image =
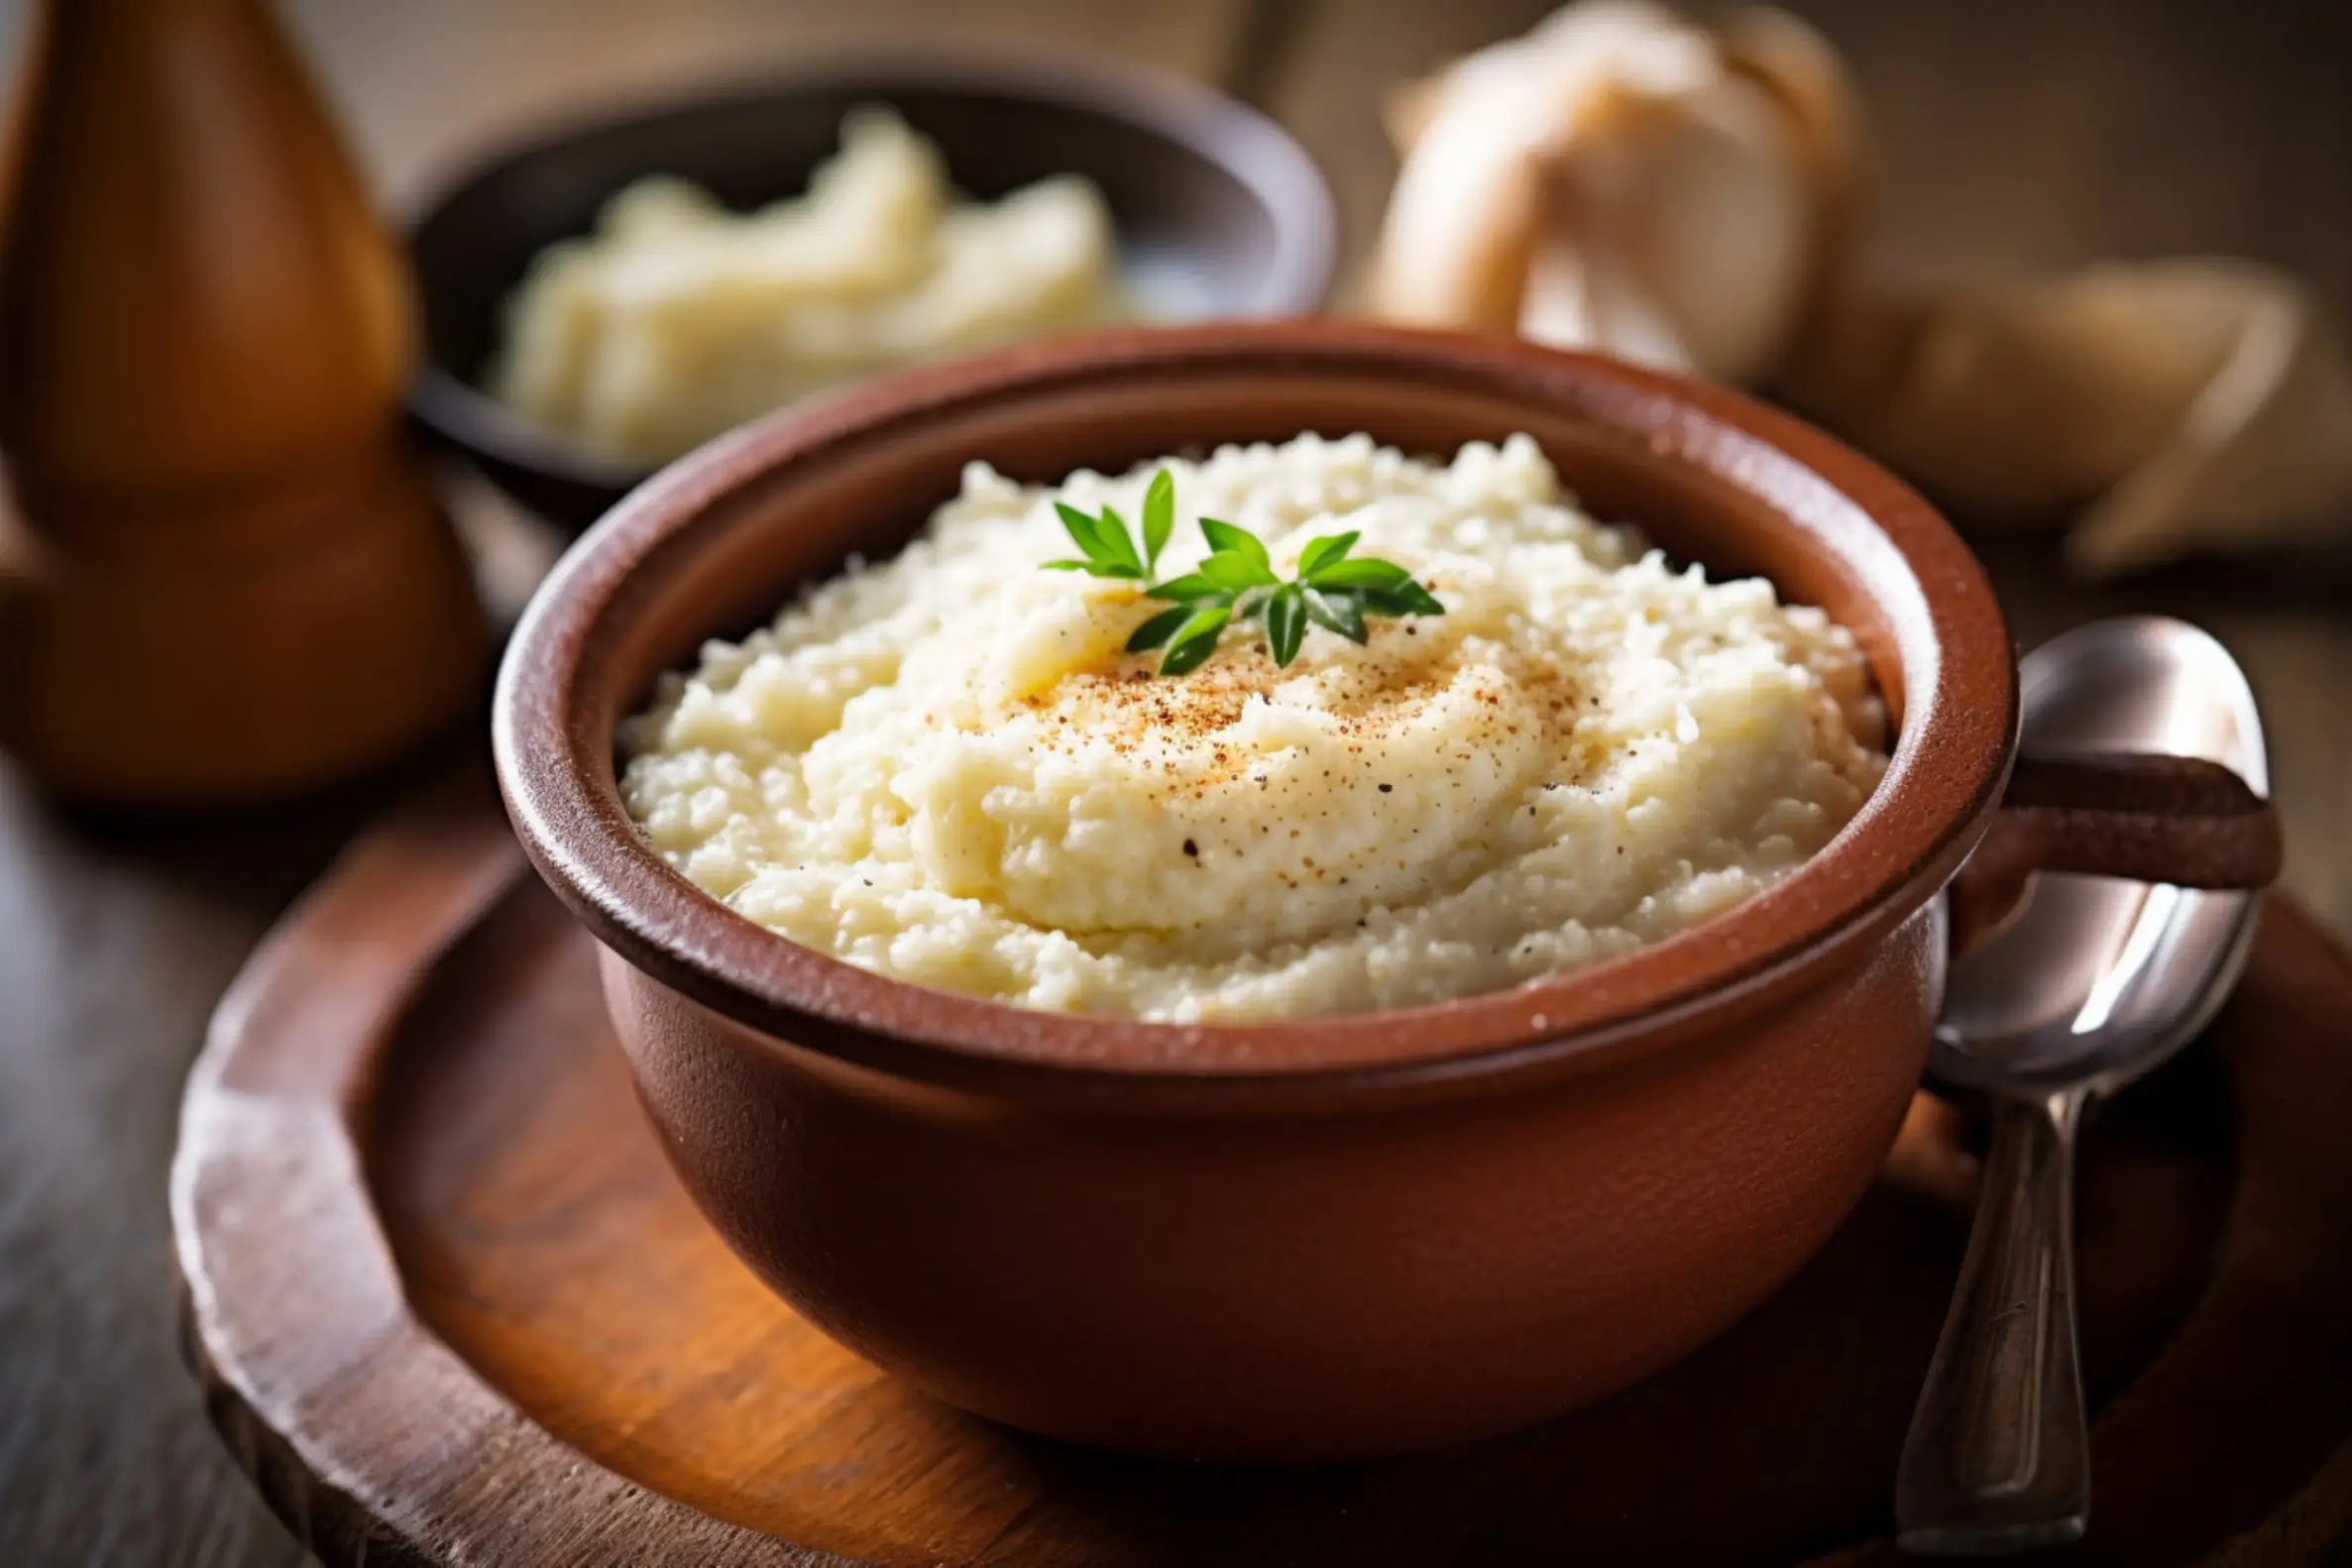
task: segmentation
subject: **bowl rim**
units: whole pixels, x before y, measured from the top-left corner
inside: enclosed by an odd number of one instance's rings
[[[1118,56],[1064,47],[1013,46],[997,40],[953,46],[848,46],[602,111],[588,111],[489,141],[459,156],[402,207],[396,221],[403,245],[412,253],[419,236],[459,199],[518,163],[585,138],[618,133],[691,114],[740,109],[806,92],[871,85],[878,98],[910,90],[965,90],[1084,112],[1137,126],[1219,167],[1253,193],[1271,216],[1276,244],[1262,286],[1262,317],[1303,314],[1321,306],[1336,277],[1339,236],[1336,200],[1322,170],[1301,143],[1272,117],[1207,83]],[[605,452],[511,411],[433,354],[422,320],[433,306],[419,282],[416,294],[421,349],[404,397],[408,412],[429,431],[471,453],[579,486],[626,491],[664,466]]]
[[[1026,1074],[1196,1085],[1339,1076],[1388,1080],[1463,1077],[1568,1058],[1587,1064],[1709,1033],[1855,961],[1934,897],[1985,831],[2014,754],[2018,683],[2008,628],[1979,564],[1936,509],[1881,468],[1802,422],[1732,392],[1617,362],[1499,338],[1323,319],[1112,331],[1050,341],[874,381],[811,408],[783,410],[702,448],[639,488],[570,548],[525,610],[499,672],[491,726],[497,774],[519,840],[549,885],[607,948],[657,982],[768,1039],[903,1076],[960,1084]],[[731,497],[942,413],[1139,375],[1226,374],[1248,361],[1267,369],[1398,377],[1521,399],[1552,398],[1787,510],[1797,503],[1831,507],[1852,550],[1893,551],[1919,591],[1923,613],[1900,659],[1906,711],[1884,778],[1856,816],[1823,850],[1773,886],[1662,943],[1560,976],[1417,1007],[1261,1023],[1157,1023],[1049,1012],[930,987],[856,967],[752,923],[670,868],[640,838],[619,803],[611,725],[594,724],[595,647],[643,601],[629,583]]]

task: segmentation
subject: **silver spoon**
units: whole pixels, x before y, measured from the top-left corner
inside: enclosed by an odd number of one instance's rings
[[[2088,1516],[2088,1424],[2076,1351],[2072,1223],[2074,1137],[2085,1105],[2153,1069],[2195,1035],[2223,1003],[2251,952],[2259,894],[2197,891],[2094,877],[2039,875],[2009,923],[1954,964],[1929,1065],[1934,1077],[1992,1095],[1994,1122],[1978,1207],[1956,1289],[1900,1460],[1895,1501],[1899,1545],[1912,1552],[1991,1555],[2080,1539]],[[2196,755],[2229,766],[2259,795],[2270,789],[2266,747],[2251,689],[2230,654],[2200,629],[2158,616],[2097,621],[2053,640],[2021,664],[2022,752],[2143,751]]]

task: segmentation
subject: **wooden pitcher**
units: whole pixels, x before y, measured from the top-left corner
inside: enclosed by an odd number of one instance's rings
[[[231,804],[283,795],[356,774],[449,726],[474,700],[485,652],[485,627],[462,550],[402,442],[397,402],[411,363],[411,312],[404,264],[265,0],[45,0],[37,9],[0,213],[0,441],[16,494],[14,536],[0,540],[0,741],[52,789],[69,797],[148,807]]]

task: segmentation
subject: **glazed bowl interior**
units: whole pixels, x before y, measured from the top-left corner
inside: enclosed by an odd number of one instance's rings
[[[431,433],[463,450],[519,499],[566,526],[585,527],[655,466],[602,453],[510,413],[482,391],[486,370],[502,341],[507,300],[543,248],[590,232],[604,203],[632,180],[654,172],[686,176],[739,211],[797,194],[838,144],[842,116],[860,104],[888,104],[941,149],[957,189],[987,200],[1058,172],[1083,174],[1104,193],[1120,238],[1122,280],[1144,316],[1169,321],[1297,314],[1315,308],[1329,283],[1336,244],[1330,195],[1310,160],[1279,126],[1207,89],[1110,62],[982,56],[975,58],[847,60],[812,65],[785,79],[656,111],[557,131],[491,159],[423,205],[409,238],[423,318],[424,363],[411,392],[411,409]]]
[[[727,438],[640,491],[572,552],[526,617],[502,677],[498,724],[502,773],[524,841],[565,899],[623,956],[739,1021],[903,1067],[953,1059],[1107,1071],[1252,1074],[1462,1064],[1531,1049],[1593,1048],[1665,1010],[1763,995],[1786,968],[1831,944],[1867,942],[1927,899],[1974,840],[2007,767],[2016,689],[2006,630],[1978,568],[1942,519],[1900,484],[1814,431],[1739,397],[1594,359],[1491,341],[1329,322],[1105,334],[881,382],[801,416],[784,415]],[[1556,980],[1415,1009],[1255,1026],[1143,1024],[1054,1015],[933,991],[841,964],[753,926],[670,871],[633,836],[615,791],[614,728],[710,635],[741,635],[853,555],[888,555],[957,491],[961,466],[976,458],[1034,484],[1235,442],[1281,441],[1304,432],[1369,435],[1414,454],[1449,456],[1465,443],[1530,433],[1596,517],[1639,525],[1656,544],[1720,577],[1762,574],[1789,600],[1820,606],[1856,634],[1897,727],[1887,778],[1843,835],[1798,872],[1739,907],[1653,948]]]

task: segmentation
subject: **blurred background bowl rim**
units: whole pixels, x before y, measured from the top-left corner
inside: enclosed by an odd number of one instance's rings
[[[1334,283],[1339,254],[1339,215],[1328,179],[1304,146],[1271,115],[1207,82],[1106,54],[975,40],[951,47],[849,47],[566,115],[486,138],[450,156],[394,217],[401,242],[412,256],[419,236],[459,198],[517,164],[594,135],[613,134],[698,112],[746,108],[816,90],[837,90],[870,80],[877,100],[911,90],[961,89],[1124,121],[1218,167],[1257,197],[1269,215],[1276,240],[1259,318],[1310,314],[1321,308]],[[434,302],[417,276],[418,362],[404,397],[410,415],[470,456],[533,470],[566,484],[626,492],[676,460],[644,461],[610,454],[511,410],[433,354],[428,323]]]

